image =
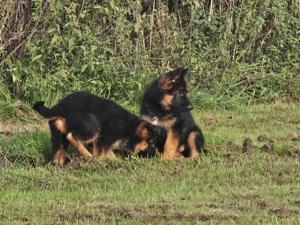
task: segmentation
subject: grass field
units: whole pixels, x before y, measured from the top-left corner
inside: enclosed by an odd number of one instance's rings
[[[48,130],[46,122],[36,117],[14,124],[8,121],[1,121],[0,152],[0,209],[0,224],[300,224],[300,105],[278,103],[270,105],[242,106],[229,110],[205,110],[195,109],[193,113],[197,122],[203,130],[206,140],[207,155],[202,154],[199,158],[168,161],[164,161],[159,158],[142,159],[138,158],[127,158],[114,161],[97,159],[91,160],[79,158],[70,150],[70,162],[63,168],[54,167],[49,162],[51,155]]]

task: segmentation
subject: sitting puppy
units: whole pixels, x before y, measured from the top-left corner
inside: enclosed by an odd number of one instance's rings
[[[93,156],[108,157],[117,158],[112,150],[119,149],[125,149],[131,153],[137,154],[143,151],[147,151],[151,152],[155,151],[154,140],[155,135],[151,124],[142,120],[137,116],[127,111],[117,104],[109,100],[97,96],[87,92],[76,92],[64,98],[56,105],[49,109],[44,106],[44,102],[36,102],[32,108],[45,118],[49,119],[49,123],[51,135],[52,148],[54,152],[54,157],[53,162],[58,165],[63,166],[65,162],[66,150],[70,142],[83,156],[92,156],[92,154],[85,148],[84,143],[93,143]]]
[[[179,68],[162,75],[153,81],[145,91],[143,97],[140,111],[140,115],[142,119],[156,126],[157,139],[156,144],[157,148],[163,153],[163,159],[171,159],[183,156],[188,157],[196,157],[202,149],[204,144],[204,138],[201,129],[198,127],[193,118],[190,111],[193,107],[186,95],[187,91],[187,85],[185,80],[188,70],[183,68]]]

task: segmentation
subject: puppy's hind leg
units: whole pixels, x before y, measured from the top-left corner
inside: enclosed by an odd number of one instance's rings
[[[93,157],[96,157],[101,156],[101,148],[100,150],[99,145],[98,141],[99,143],[99,138],[96,138],[93,142]]]
[[[57,149],[55,154],[53,158],[53,162],[55,165],[62,166],[64,165],[66,157],[66,153],[65,149],[61,146],[60,145],[58,149]]]
[[[116,155],[114,154],[113,149],[109,148],[111,149],[108,149],[106,153],[106,157],[110,158],[111,159],[117,159]]]
[[[102,159],[106,157],[106,155],[107,151],[104,148],[101,143],[101,141],[100,137],[97,137],[93,142],[93,156],[96,157],[101,157]]]
[[[190,148],[190,157],[196,157],[198,156],[200,151],[202,151],[203,146],[204,142],[204,138],[200,130],[199,132],[196,131],[192,131],[189,135],[187,139],[188,144]]]
[[[116,155],[114,154],[113,149],[112,147],[107,147],[109,148],[105,147],[101,147],[100,153],[99,157],[100,156],[103,160],[104,158],[117,159]]]
[[[49,125],[51,134],[51,139],[52,149],[54,154],[53,161],[54,164],[59,166],[63,166],[65,162],[66,154],[66,150],[69,144],[67,140],[66,141],[66,136],[63,134],[56,128],[55,121],[49,121]]]
[[[110,136],[102,136],[101,138],[97,138],[97,140],[96,147],[93,148],[97,151],[97,156],[99,156],[103,159],[107,157],[113,159],[117,159],[117,158],[114,153],[113,150],[117,148],[119,142],[117,142],[113,143],[113,138],[112,140]]]
[[[69,142],[83,155],[87,157],[92,157],[92,154],[87,150],[83,144],[83,141],[79,139],[75,138],[72,132],[68,133],[66,137]]]

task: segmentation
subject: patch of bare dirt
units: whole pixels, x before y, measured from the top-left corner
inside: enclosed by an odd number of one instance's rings
[[[273,213],[280,218],[287,218],[294,215],[299,215],[300,213],[300,211],[298,210],[292,210],[285,208],[287,207],[282,206],[281,207],[269,210]]]
[[[279,156],[284,156],[282,157],[287,156],[293,158],[300,158],[300,149],[295,149],[293,150],[289,150],[283,151],[279,153]]]
[[[125,219],[128,220],[136,219],[145,223],[158,224],[169,222],[173,224],[172,222],[176,221],[177,222],[181,222],[185,221],[195,223],[199,221],[220,220],[233,220],[238,219],[238,216],[229,214],[224,214],[220,212],[208,213],[197,212],[191,213],[187,213],[175,210],[178,208],[176,205],[167,203],[168,202],[164,202],[150,205],[148,209],[146,208],[135,207],[131,208],[120,208],[112,206],[105,206],[99,203],[93,206],[102,210],[100,211],[111,216],[108,218],[112,217],[116,218],[122,218],[121,221]]]
[[[260,208],[267,208],[269,205],[265,199],[261,198],[259,198],[259,200],[258,198],[256,202],[257,204]]]
[[[247,153],[255,151],[257,148],[258,147],[254,146],[253,140],[249,137],[248,137],[244,139],[242,148],[242,152]]]
[[[293,203],[297,206],[300,207],[300,200],[297,200]]]
[[[101,215],[91,214],[85,213],[81,213],[75,212],[73,213],[59,214],[58,216],[61,221],[68,222],[75,222],[73,223],[80,221],[86,221],[91,220],[93,221],[102,220],[102,219]]]
[[[293,141],[299,141],[300,139],[299,135],[295,133],[291,132],[293,133],[290,133],[288,134],[287,139]]]
[[[271,143],[266,143],[266,145],[265,143],[261,149],[264,151],[269,152],[274,152],[275,150],[275,148],[273,144]]]
[[[175,205],[171,205],[166,202],[162,202],[162,203],[150,205],[149,208],[152,209],[157,209],[161,211],[163,214],[164,212],[164,214],[169,212],[174,206]]]
[[[295,142],[300,141],[300,137],[298,134],[294,133],[289,133],[287,136],[283,137],[276,137],[269,135],[263,134],[258,136],[256,140],[260,143],[259,144],[255,144],[255,140],[249,137],[247,137],[243,140],[242,145],[238,145],[231,141],[228,141],[227,145],[225,146],[220,146],[220,147],[223,151],[225,157],[230,157],[236,154],[244,153],[249,154],[256,153],[254,152],[261,151],[269,153],[275,153],[279,155],[280,156],[287,156],[291,157],[296,158],[300,157],[300,150]],[[277,150],[279,150],[275,148],[276,141],[283,141],[291,143],[289,149],[276,151]]]
[[[199,221],[220,220],[232,220],[237,219],[237,215],[225,215],[221,213],[206,214],[201,212],[193,213],[189,214],[181,212],[175,212],[167,214],[156,214],[146,213],[139,210],[133,209],[121,209],[114,212],[119,214],[126,219],[137,218],[145,222],[152,222],[156,223],[164,221],[183,221],[194,222]]]
[[[275,137],[269,136],[271,135],[261,134],[263,135],[259,135],[257,139],[259,142],[263,142],[272,143],[275,141]]]
[[[76,156],[78,157],[71,156],[73,157],[67,158],[66,164],[66,168],[74,170],[76,170],[82,167],[87,164],[92,165],[94,164],[91,164],[95,162],[95,158],[82,156]]]
[[[0,221],[6,220],[7,218],[8,217],[3,214],[0,214]]]
[[[231,141],[230,140],[227,144],[226,148],[230,151],[239,152],[240,152],[241,148],[240,146],[235,144]]]
[[[30,131],[41,130],[45,130],[48,128],[47,124],[43,122],[33,123],[20,123],[16,124],[6,123],[0,122],[0,134],[7,136],[17,135],[18,134],[24,133]]]

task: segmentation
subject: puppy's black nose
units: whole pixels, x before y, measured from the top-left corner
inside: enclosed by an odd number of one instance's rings
[[[187,107],[188,110],[192,110],[193,108],[193,107],[190,103]]]

